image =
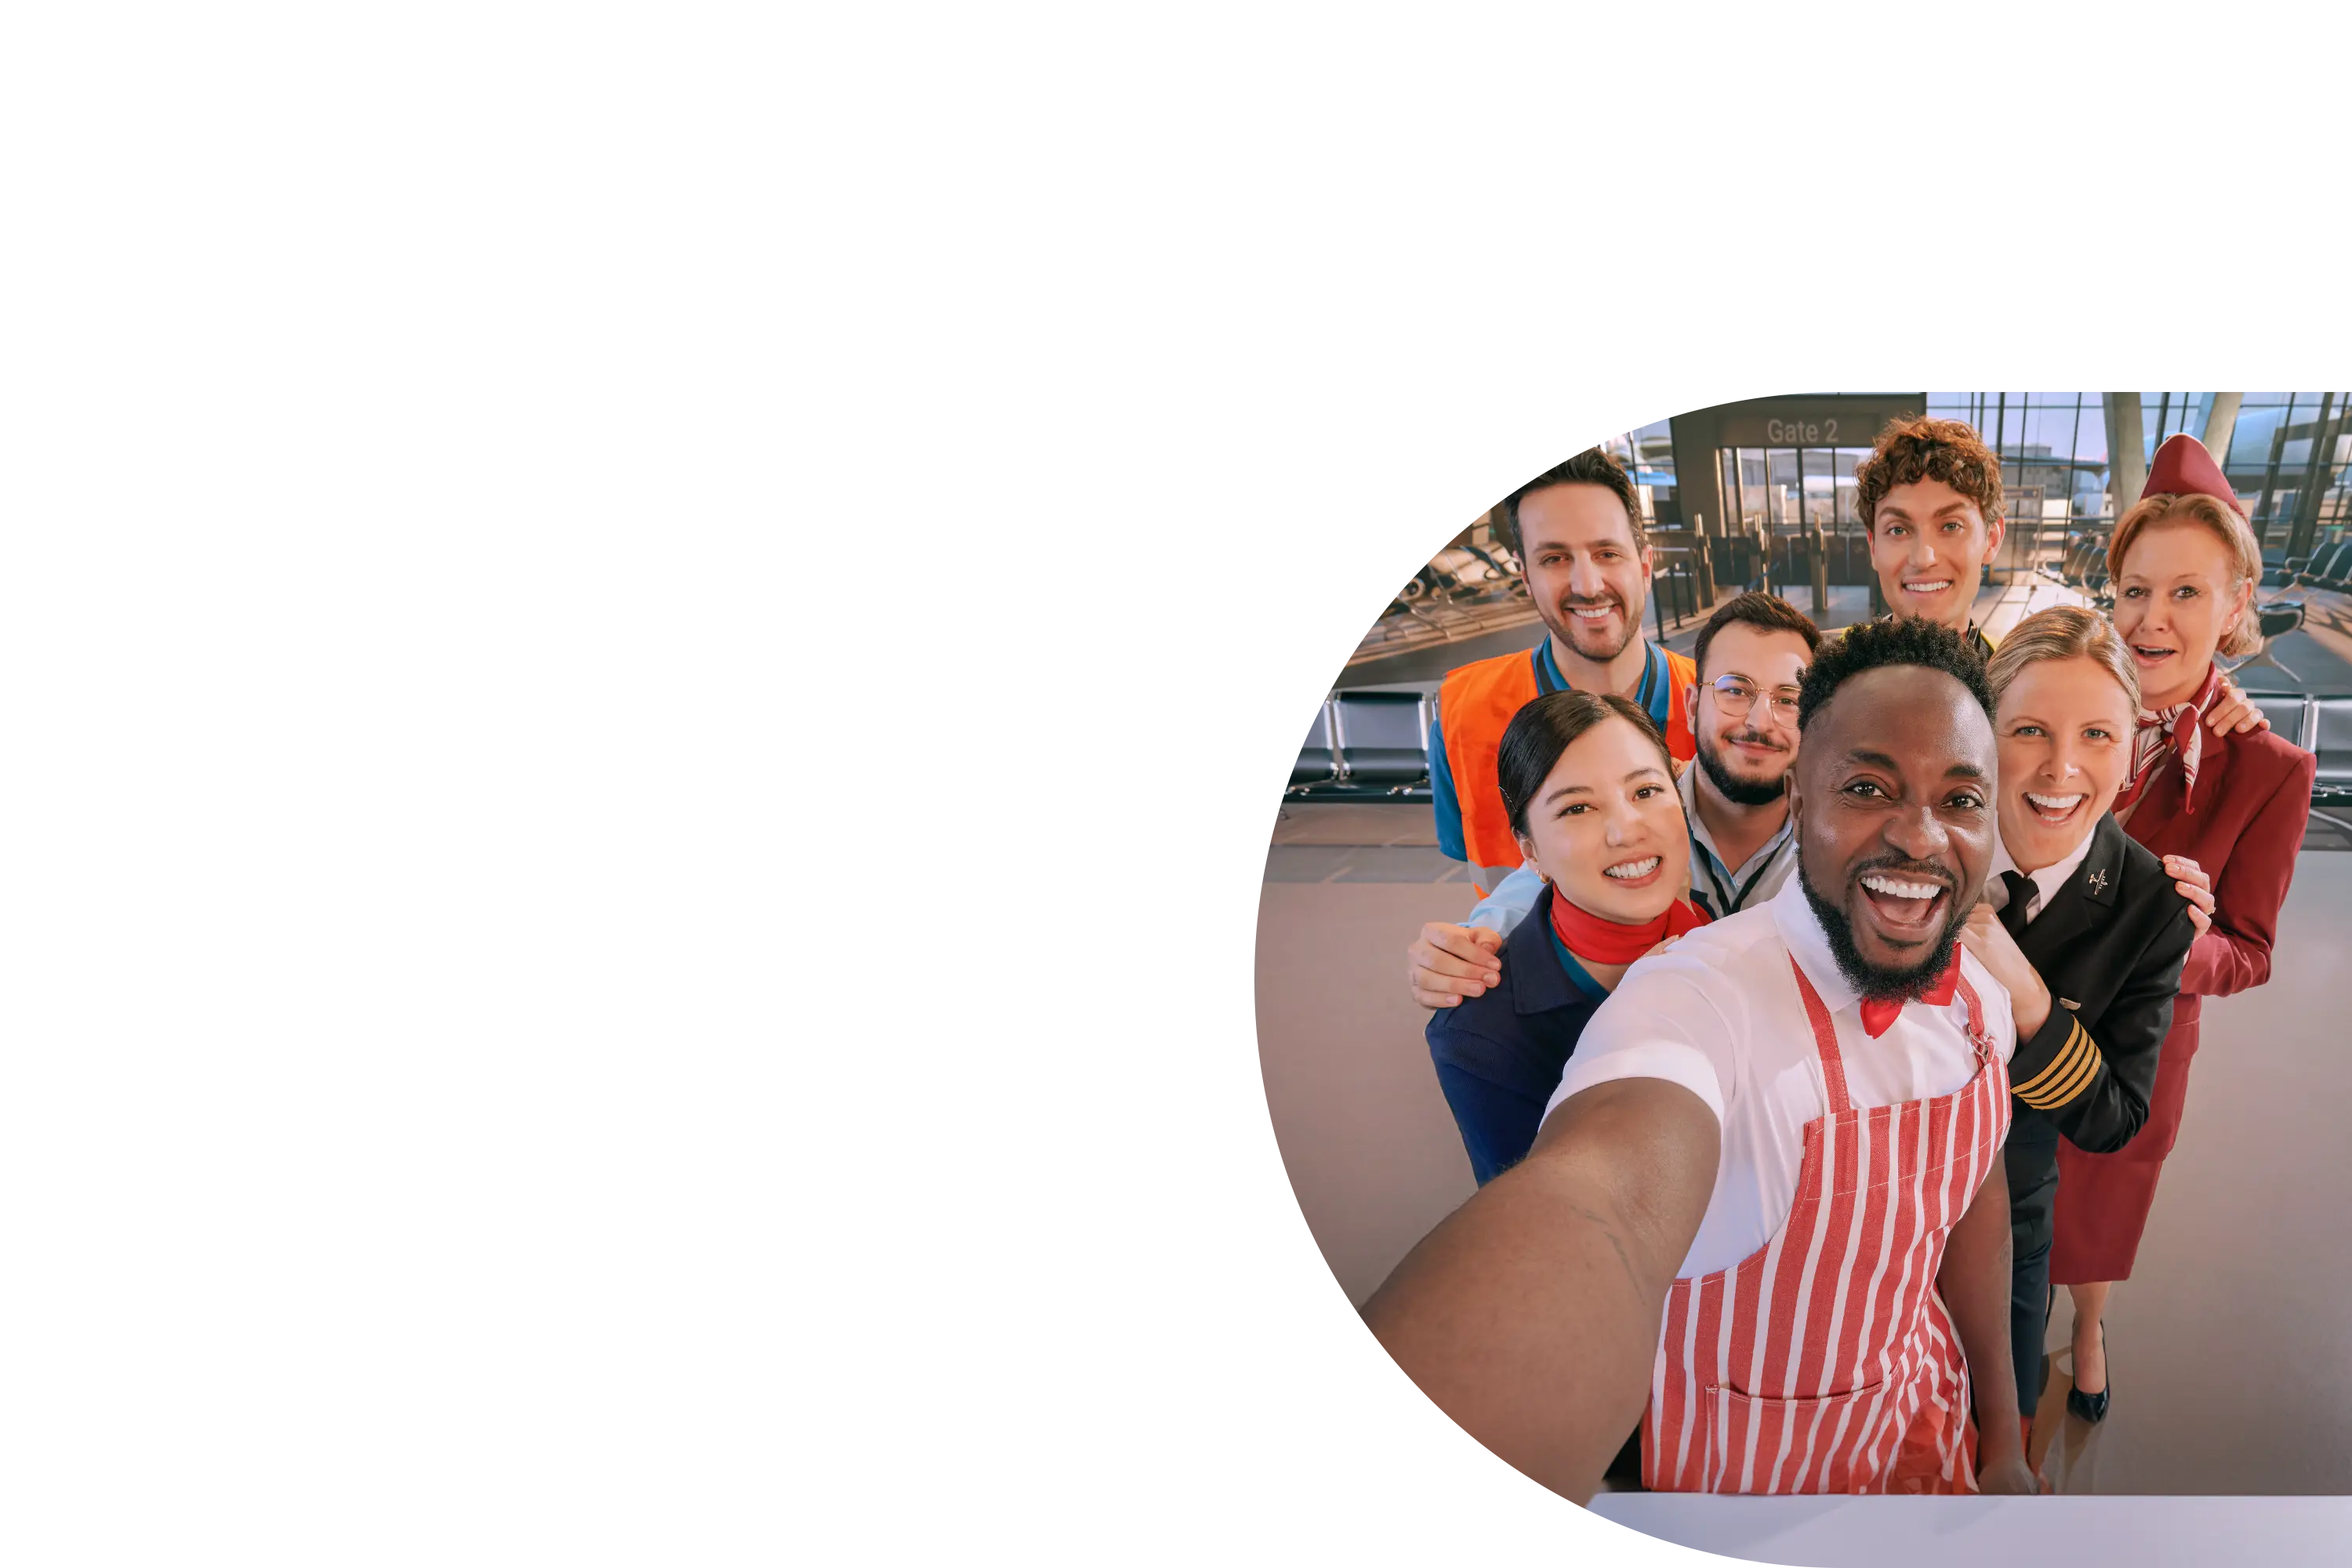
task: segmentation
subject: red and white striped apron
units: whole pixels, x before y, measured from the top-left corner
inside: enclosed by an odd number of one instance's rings
[[[1968,1370],[1949,1316],[1933,1287],[1947,1239],[2000,1153],[2011,1113],[2007,1070],[1982,1028],[1979,1001],[1965,977],[1958,982],[1979,1070],[1955,1094],[1862,1110],[1852,1106],[1830,1013],[1793,958],[1790,964],[1814,1035],[1829,1111],[1805,1126],[1801,1172],[1788,1220],[1766,1246],[1730,1269],[1675,1281],[1669,1294],[1642,1439],[1643,1485],[1654,1490],[1768,1493],[1974,1492],[1975,1441]]]

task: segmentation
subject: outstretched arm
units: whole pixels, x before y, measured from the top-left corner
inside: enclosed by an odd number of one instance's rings
[[[1625,1078],[1574,1094],[1548,1119],[1528,1157],[1482,1189],[1415,1247],[1366,1306],[1365,1318],[1382,1344],[1439,1407],[1513,1467],[1580,1504],[1587,1501],[1642,1415],[1656,1352],[1664,1299],[1705,1213],[1720,1154],[1716,1114],[1692,1091],[1660,1079]],[[2006,1277],[2000,1304],[2006,1331]]]

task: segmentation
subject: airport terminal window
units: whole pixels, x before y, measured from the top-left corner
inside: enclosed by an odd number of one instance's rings
[[[2294,537],[2305,518],[2312,528],[2339,526],[2352,518],[2352,414],[2345,394],[2245,393],[2231,432],[2224,468],[2267,548],[2308,543]],[[2001,454],[2008,487],[2027,506],[2039,499],[2045,520],[2113,521],[2105,393],[1946,393],[1929,394],[1928,414],[1968,421]],[[2214,394],[2196,392],[2140,393],[2143,461],[2150,461],[2162,440],[2182,432],[2202,440],[2210,424]],[[2313,475],[2315,449],[2325,471]]]
[[[2169,393],[2141,394],[2144,433],[2145,461],[2152,461],[2156,448],[2171,435],[2185,433],[2201,438],[2210,417],[2211,394]]]

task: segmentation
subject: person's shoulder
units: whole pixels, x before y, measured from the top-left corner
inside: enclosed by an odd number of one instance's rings
[[[1514,667],[1526,669],[1532,679],[1532,648],[1522,648],[1455,666],[1444,676],[1443,685],[1448,687],[1490,679],[1510,673]]]
[[[1696,679],[1696,662],[1692,657],[1658,644],[1673,676],[1679,682],[1688,682]]]
[[[1502,984],[1475,997],[1465,996],[1453,1006],[1433,1010],[1424,1031],[1433,1050],[1472,1042],[1510,1046],[1523,1037],[1507,975]]]
[[[1763,963],[1782,951],[1768,907],[1759,904],[1682,934],[1666,951],[1639,958],[1620,981],[1615,995],[1623,996],[1631,987],[1637,997],[1660,988],[1696,987],[1714,996],[1724,994],[1727,980],[1733,992]]]
[[[2136,921],[2156,930],[2169,922],[2187,904],[2161,857],[2118,829],[2122,846],[2116,864],[2116,890],[2112,906],[2119,921]]]
[[[1686,932],[1673,951],[1682,951],[1687,943],[1694,952],[1705,952],[1724,963],[1752,958],[1760,943],[1778,937],[1769,899]]]
[[[2262,730],[2222,737],[2233,770],[2244,770],[2249,775],[2282,781],[2300,771],[2307,775],[2315,772],[2315,756],[2273,730]]]
[[[2121,844],[2117,870],[2118,891],[2116,902],[2119,908],[2129,909],[2139,900],[2161,891],[2171,893],[2175,901],[2183,902],[2174,887],[2174,879],[2165,868],[2162,857],[2123,832],[2118,826],[2117,832]]]
[[[1985,1009],[1989,1021],[1994,1024],[1994,1032],[2014,1043],[2013,1014],[2008,991],[1964,944],[1955,948],[1961,966],[1960,976],[1974,990],[1980,1006]]]

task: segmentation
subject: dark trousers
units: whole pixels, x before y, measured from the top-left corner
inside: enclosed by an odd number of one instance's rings
[[[2032,1417],[2041,1391],[2042,1347],[2046,1334],[2051,1250],[2058,1180],[2057,1157],[2058,1132],[2044,1118],[2017,1105],[2003,1155],[2011,1195],[2012,1244],[2011,1350],[2021,1415]]]

